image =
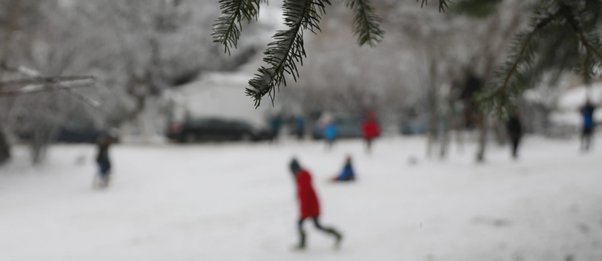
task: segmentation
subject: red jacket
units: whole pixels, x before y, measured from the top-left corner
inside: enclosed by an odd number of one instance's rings
[[[362,124],[362,133],[364,138],[367,139],[373,139],[379,136],[379,128],[377,124],[374,120],[365,120]]]
[[[297,172],[296,176],[297,195],[299,203],[300,218],[317,217],[320,215],[320,210],[318,198],[312,186],[311,181],[311,176],[309,172],[303,169],[302,169]]]

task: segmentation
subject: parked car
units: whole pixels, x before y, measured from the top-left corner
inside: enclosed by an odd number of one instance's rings
[[[272,138],[271,132],[268,130],[255,127],[248,123],[241,120],[230,120],[215,118],[200,118],[187,120],[182,123],[171,123],[167,132],[167,137],[172,140],[185,143],[189,142],[204,141],[231,141],[235,140],[250,141],[255,141],[268,140]]]
[[[101,130],[91,128],[87,129],[79,129],[61,128],[57,134],[55,140],[56,142],[75,143],[95,143],[98,139],[103,133]]]

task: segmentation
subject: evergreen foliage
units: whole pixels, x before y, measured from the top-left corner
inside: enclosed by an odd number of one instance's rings
[[[450,0],[439,0],[439,7],[438,7],[440,12],[444,12],[449,6]],[[428,5],[428,0],[418,0],[416,1],[419,2],[421,1],[421,7],[425,7],[423,6]]]
[[[378,19],[374,13],[374,9],[367,0],[347,0],[346,5],[353,10],[353,29],[356,36],[359,46],[363,45],[367,43],[371,46],[374,46],[377,42],[381,41],[383,36],[384,32],[380,27]]]
[[[242,28],[242,21],[250,22],[256,20],[259,10],[259,5],[262,0],[220,0],[219,2],[222,15],[214,23],[212,36],[213,36],[215,42],[224,46],[225,52],[230,54],[230,48],[236,48]]]
[[[304,31],[308,30],[314,34],[320,31],[319,23],[325,13],[326,7],[331,5],[331,0],[283,0],[283,12],[285,24],[287,29],[276,32],[264,53],[264,61],[268,66],[261,66],[253,79],[249,81],[249,86],[246,90],[246,94],[254,98],[255,106],[260,106],[261,98],[268,95],[273,102],[277,88],[287,85],[287,74],[295,81],[299,78],[298,66],[303,64],[303,60],[306,56],[303,38]],[[251,21],[255,19],[259,11],[259,0],[220,0],[220,7],[222,14],[215,22],[213,35],[214,41],[223,45],[226,53],[230,53],[231,48],[236,46],[242,28],[241,21]],[[378,19],[369,0],[347,0],[346,4],[353,12],[353,28],[359,45],[367,44],[373,46],[382,39],[384,33],[379,24]],[[448,0],[439,0],[443,2]]]
[[[297,63],[302,64],[306,53],[303,40],[303,30],[309,30],[315,33],[320,30],[319,25],[321,17],[325,12],[325,6],[331,4],[329,0],[285,0],[283,6],[285,20],[285,24],[288,29],[277,31],[273,37],[274,41],[269,44],[264,54],[264,60],[268,65],[268,67],[260,67],[254,78],[249,81],[250,87],[246,89],[247,95],[253,97],[255,102],[255,107],[259,106],[262,97],[267,94],[274,100],[276,89],[282,85],[286,85],[286,80],[285,73],[292,76],[295,82],[299,76]]]
[[[538,1],[537,10],[533,13],[531,23],[528,29],[518,34],[513,43],[507,60],[499,69],[487,88],[478,97],[483,107],[487,110],[494,111],[497,115],[506,116],[515,104],[524,90],[535,85],[541,78],[544,72],[552,72],[558,75],[568,70],[578,71],[587,83],[596,75],[595,70],[600,68],[602,64],[602,45],[598,33],[601,20],[602,0],[573,0],[569,1],[559,0]]]

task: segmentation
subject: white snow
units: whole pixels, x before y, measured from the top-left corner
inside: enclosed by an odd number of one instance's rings
[[[279,145],[259,144],[143,145],[118,145],[113,148],[114,178],[112,185],[106,190],[92,189],[94,147],[88,146],[61,145],[52,148],[48,164],[39,168],[29,167],[24,148],[17,148],[14,161],[0,169],[0,261],[47,261],[84,260],[88,261],[177,260],[429,260],[479,261],[484,260],[602,260],[602,150],[598,148],[587,154],[579,153],[577,141],[560,141],[526,138],[520,161],[511,161],[507,148],[490,147],[489,162],[481,166],[473,163],[474,147],[468,146],[445,161],[425,159],[423,139],[389,138],[377,141],[373,155],[365,155],[361,141],[343,141],[329,153],[322,143],[285,141]],[[345,236],[341,250],[333,250],[331,239],[319,233],[308,224],[309,248],[302,252],[290,251],[296,240],[296,203],[292,178],[287,169],[289,160],[294,154],[313,173],[315,186],[321,199],[323,213],[322,222],[339,228]],[[339,170],[347,153],[353,155],[360,180],[354,184],[332,184],[326,181]],[[417,164],[409,164],[412,157],[417,159]]]

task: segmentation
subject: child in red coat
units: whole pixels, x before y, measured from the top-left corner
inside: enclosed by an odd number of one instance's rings
[[[362,131],[362,135],[366,143],[366,147],[368,154],[371,150],[373,140],[379,136],[380,134],[380,129],[373,113],[369,112],[371,113],[367,113],[361,127]]]
[[[333,228],[322,226],[319,221],[320,210],[318,198],[313,188],[311,181],[311,176],[309,172],[301,167],[297,160],[293,159],[290,164],[290,168],[295,178],[297,191],[297,198],[298,198],[300,214],[298,222],[298,231],[300,240],[297,249],[304,249],[306,245],[306,234],[303,228],[303,224],[306,219],[311,219],[317,229],[334,237],[335,239],[335,247],[338,248],[342,239],[342,235],[338,231]]]

